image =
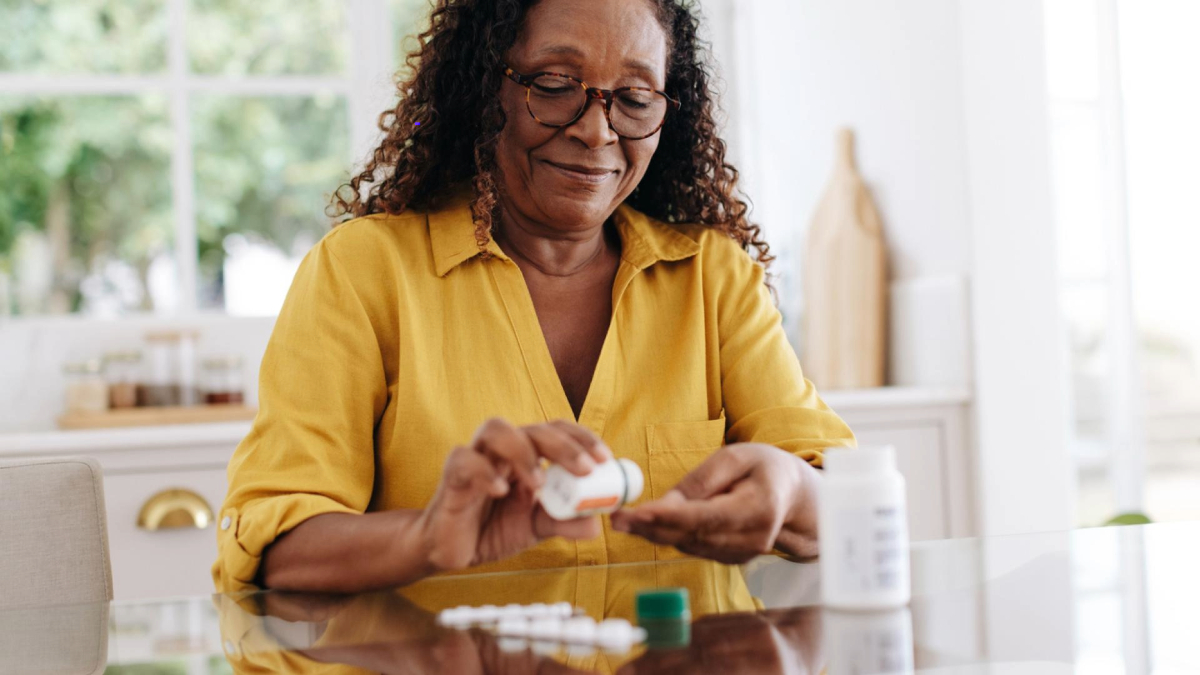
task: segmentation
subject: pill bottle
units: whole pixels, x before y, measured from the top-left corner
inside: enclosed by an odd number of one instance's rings
[[[830,675],[854,675],[860,673],[912,673],[914,669],[914,650],[911,615],[907,606],[895,609],[872,611],[849,611],[834,609],[825,609],[822,618],[822,640],[826,657],[826,672]]]
[[[830,608],[869,610],[906,606],[910,598],[909,547],[904,479],[897,469],[894,448],[889,446],[830,449],[824,455],[824,475],[820,485],[819,528],[822,602]]]
[[[599,464],[586,476],[576,476],[559,465],[551,465],[546,471],[546,479],[539,493],[539,499],[546,512],[555,519],[565,520],[604,513],[611,513],[638,498],[643,490],[644,478],[639,466],[631,460],[622,458],[608,460]]]

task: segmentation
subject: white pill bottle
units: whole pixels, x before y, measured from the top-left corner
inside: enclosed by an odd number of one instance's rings
[[[626,504],[634,501],[641,495],[644,485],[643,475],[638,465],[628,458],[608,460],[599,464],[586,476],[575,476],[559,465],[551,465],[546,472],[546,478],[538,497],[544,509],[553,519],[565,520],[598,514],[615,512]]]
[[[894,448],[890,446],[855,448],[834,448],[826,451],[823,462],[824,472],[820,486],[819,527],[822,602],[828,607],[852,610],[877,610],[905,606],[910,598],[909,546],[904,478],[897,469]]]

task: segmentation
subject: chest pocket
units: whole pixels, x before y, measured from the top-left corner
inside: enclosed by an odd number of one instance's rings
[[[694,422],[674,422],[647,425],[647,434],[650,495],[652,499],[659,499],[679,483],[682,478],[706,459],[715,451],[724,445],[727,419],[723,416],[719,419]]]

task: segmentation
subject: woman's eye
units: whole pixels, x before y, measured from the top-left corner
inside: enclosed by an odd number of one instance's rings
[[[574,87],[561,86],[555,87],[550,87],[539,85],[535,85],[535,88],[541,93],[552,94],[563,94],[574,90]]]

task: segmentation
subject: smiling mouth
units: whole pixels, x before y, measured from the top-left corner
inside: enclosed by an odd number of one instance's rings
[[[547,160],[542,160],[549,166],[565,177],[581,182],[591,184],[600,184],[616,173],[616,170],[597,167],[589,167],[581,165],[567,164],[561,164]]]

